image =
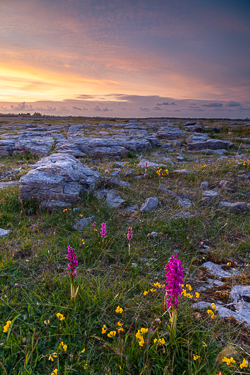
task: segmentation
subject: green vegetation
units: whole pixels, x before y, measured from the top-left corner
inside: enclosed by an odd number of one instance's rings
[[[131,183],[131,188],[118,189],[128,205],[141,204],[149,197],[157,197],[161,203],[161,207],[147,213],[136,212],[130,215],[107,207],[92,194],[82,197],[77,206],[53,212],[41,211],[37,202],[19,202],[17,185],[0,191],[0,228],[13,230],[9,236],[1,239],[0,266],[0,374],[17,375],[71,374],[154,375],[208,375],[249,373],[249,367],[240,368],[244,358],[249,359],[250,339],[248,330],[233,318],[220,318],[217,313],[213,314],[190,307],[194,301],[229,301],[229,293],[217,290],[206,293],[195,294],[207,274],[198,266],[209,260],[219,263],[229,263],[243,272],[240,276],[227,282],[230,287],[234,284],[249,284],[250,272],[243,264],[250,263],[250,218],[247,212],[233,214],[218,208],[218,199],[209,204],[202,201],[202,194],[199,189],[201,182],[207,181],[213,189],[221,179],[231,178],[234,194],[244,194],[244,201],[250,204],[249,188],[238,174],[249,171],[249,162],[240,161],[228,153],[228,159],[218,161],[218,157],[208,157],[202,153],[185,155],[186,161],[177,168],[187,168],[192,172],[184,176],[173,171],[176,167],[168,166],[168,173],[160,177],[153,168],[148,170],[148,178],[137,179],[133,176],[125,177],[125,170],[134,167],[134,174],[139,175],[145,172],[137,167],[138,160],[133,152],[123,159],[131,163],[122,168],[120,178]],[[164,308],[164,291],[165,275],[164,268],[170,256],[177,253],[185,269],[185,284],[191,285],[191,298],[182,296],[178,308],[177,328],[175,342],[170,344],[167,327],[170,318]],[[70,299],[70,280],[68,272],[67,248],[70,244],[77,254],[78,265],[75,286],[80,286],[76,298]],[[0,158],[0,174],[11,168],[17,168],[19,161],[31,164],[38,159],[25,153],[17,156]],[[181,210],[176,200],[162,191],[161,184],[178,196],[188,195],[196,206]],[[82,218],[94,215],[95,227],[91,224],[80,231],[72,231],[73,224]],[[113,161],[102,160],[97,166],[100,173],[109,166],[112,172]],[[195,215],[189,218],[174,219],[173,215],[182,211],[189,211]],[[134,229],[129,256],[127,235],[129,226]],[[220,200],[232,199],[231,192],[220,190]],[[101,238],[100,232],[103,221],[107,228],[107,238]],[[135,335],[144,327],[143,342]],[[89,159],[84,159],[88,166],[96,165]],[[149,235],[153,231],[158,232],[156,238]],[[220,361],[225,357],[230,359],[228,363]],[[153,155],[155,149],[143,156]],[[209,247],[206,251],[202,245]]]

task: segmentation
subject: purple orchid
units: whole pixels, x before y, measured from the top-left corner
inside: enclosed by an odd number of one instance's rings
[[[177,255],[176,254],[171,256],[169,261],[167,265],[166,263],[165,269],[166,273],[166,287],[165,302],[167,306],[168,309],[170,309],[172,305],[176,308],[178,307],[178,299],[181,294],[182,294],[182,290],[181,285],[183,284],[184,270],[184,269],[181,264],[181,261],[177,259]]]

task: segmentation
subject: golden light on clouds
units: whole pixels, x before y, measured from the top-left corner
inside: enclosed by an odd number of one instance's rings
[[[87,78],[68,73],[69,74],[51,72],[23,66],[16,67],[11,67],[4,65],[0,65],[0,101],[17,102],[21,100],[28,101],[47,100],[53,100],[76,99],[80,94],[103,95],[116,91],[119,86],[119,83],[113,80],[97,79]]]

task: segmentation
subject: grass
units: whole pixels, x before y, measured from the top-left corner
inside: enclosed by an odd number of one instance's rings
[[[228,159],[219,160],[213,156],[208,158],[202,153],[194,154],[186,153],[184,162],[174,167],[168,165],[169,175],[160,178],[153,169],[147,171],[150,177],[141,179],[123,175],[127,169],[134,168],[134,175],[142,175],[145,171],[137,167],[138,159],[134,156],[122,160],[131,162],[121,172],[121,179],[131,183],[131,188],[119,189],[119,193],[130,206],[136,203],[140,206],[150,196],[159,198],[161,206],[154,211],[127,215],[121,210],[110,209],[91,194],[81,198],[77,210],[69,209],[51,213],[41,210],[36,202],[20,202],[16,185],[0,191],[0,228],[11,229],[12,233],[8,237],[0,239],[1,246],[0,261],[0,317],[1,321],[0,342],[0,374],[37,375],[52,374],[56,368],[59,374],[124,374],[184,375],[205,374],[209,375],[249,373],[248,368],[240,369],[239,365],[244,358],[248,359],[250,338],[245,327],[233,319],[224,319],[216,315],[214,320],[206,311],[193,309],[190,304],[195,300],[195,291],[207,277],[206,272],[198,267],[205,261],[228,262],[242,270],[242,264],[249,262],[250,248],[249,213],[232,214],[218,208],[218,201],[232,199],[233,194],[246,194],[240,199],[250,204],[250,196],[246,195],[248,188],[243,179],[238,178],[239,172],[249,173],[249,163],[244,164],[228,153]],[[185,283],[192,285],[193,299],[182,297],[178,308],[176,341],[170,344],[167,327],[169,319],[163,308],[164,288],[158,288],[156,283],[165,284],[164,268],[170,256],[176,252],[185,268]],[[199,300],[229,302],[229,290],[234,284],[249,283],[249,273],[246,266],[241,277],[226,282],[224,290],[201,293]],[[211,204],[205,204],[198,188],[203,181],[208,181],[212,189],[223,179],[231,179],[233,191],[219,190],[220,197]],[[66,258],[68,245],[74,248],[77,253],[79,275],[75,279],[75,285],[80,287],[75,301],[70,299],[70,279],[67,273],[68,262]],[[3,170],[17,167],[19,160],[31,165],[37,159],[24,153],[17,156],[1,158],[1,174]],[[160,187],[161,183],[178,196],[188,195],[196,206],[186,209],[181,208],[173,197],[165,194]],[[73,231],[72,226],[77,220],[93,215],[97,223],[96,229],[91,225],[81,231]],[[232,367],[216,359],[224,348],[236,362]],[[97,170],[114,169],[113,161],[100,160]],[[173,219],[173,215],[182,211],[200,214],[184,219]],[[127,229],[132,226],[134,235],[131,242],[131,256],[128,252]],[[145,343],[140,347],[136,334],[142,328],[149,328],[143,335]],[[106,222],[108,234],[106,239],[100,239],[101,222]],[[192,172],[186,175],[177,174],[173,170],[187,168]],[[153,160],[154,149],[142,156]],[[2,332],[8,320],[12,322],[7,332]],[[154,343],[155,339],[165,339],[165,345]],[[89,167],[95,164],[91,159],[85,159]],[[107,337],[111,331],[116,331],[115,337]],[[151,231],[158,232],[157,238],[150,235]],[[58,312],[64,316],[64,321],[57,317]],[[118,306],[123,309],[122,313],[115,312]],[[203,244],[210,246],[206,251],[202,249]],[[104,324],[108,330],[102,334]],[[124,330],[118,332],[120,326]]]

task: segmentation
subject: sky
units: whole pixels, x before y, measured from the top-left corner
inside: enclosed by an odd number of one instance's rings
[[[250,0],[242,0],[111,0],[0,0],[0,113],[31,113],[38,112],[49,115],[57,115],[117,117],[173,117],[250,118]]]

